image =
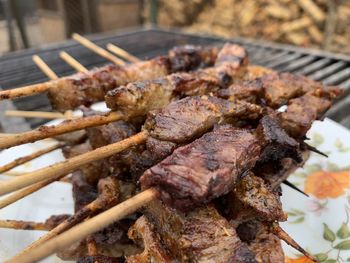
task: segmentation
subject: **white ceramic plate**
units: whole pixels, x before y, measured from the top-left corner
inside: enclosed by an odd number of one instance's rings
[[[329,155],[328,159],[317,154],[313,154],[303,169],[300,169],[288,179],[310,195],[310,199],[283,185],[283,205],[289,216],[288,222],[282,224],[283,228],[296,240],[311,253],[318,256],[324,262],[330,263],[335,262],[345,262],[350,259],[350,234],[349,228],[350,200],[350,131],[328,119],[323,122],[315,122],[308,135],[312,139],[311,143]],[[28,220],[42,222],[52,214],[73,213],[73,203],[71,195],[71,186],[66,183],[55,183],[0,211],[0,219]],[[40,237],[45,232],[0,229],[0,262],[9,258]],[[0,153],[0,165],[48,146],[48,141],[14,147]],[[17,172],[28,172],[48,165],[63,160],[62,154],[58,150],[30,162],[13,170]],[[284,245],[288,263],[307,263],[307,260],[290,247]],[[45,262],[61,262],[57,257],[53,256],[45,260]],[[93,108],[103,110],[104,106],[100,104]],[[2,175],[0,180],[9,179]]]

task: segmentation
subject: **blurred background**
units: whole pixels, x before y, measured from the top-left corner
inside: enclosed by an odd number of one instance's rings
[[[223,37],[235,37],[239,36],[279,42],[337,52],[350,54],[350,0],[170,0],[27,0],[0,0],[0,54],[29,47],[36,47],[69,38],[73,32],[84,34],[121,30],[132,27],[138,27],[149,24],[172,28],[180,28],[186,32],[211,34]]]

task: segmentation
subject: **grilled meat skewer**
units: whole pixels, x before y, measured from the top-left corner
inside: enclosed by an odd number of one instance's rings
[[[220,126],[191,143],[177,149],[169,156],[158,164],[147,170],[142,176],[140,180],[143,189],[151,187],[156,187],[159,191],[160,197],[164,202],[183,210],[187,210],[195,206],[206,203],[224,194],[228,193],[239,180],[243,174],[253,168],[258,159],[268,160],[269,159],[291,157],[297,160],[299,158],[297,150],[299,144],[285,133],[270,117],[264,117],[261,122],[258,128],[254,131],[242,128],[237,128],[230,126]],[[271,149],[273,146],[275,150],[272,153],[264,150]]]
[[[219,48],[215,47],[185,46],[177,47],[170,51],[168,55],[154,58],[148,61],[137,62],[125,66],[109,65],[103,67],[86,73],[79,73],[50,83],[50,88],[48,92],[48,96],[53,109],[59,111],[64,111],[72,109],[82,105],[88,106],[95,102],[104,101],[104,96],[107,91],[130,82],[152,79],[158,78],[176,72],[195,70],[199,67],[209,66],[213,65],[218,53]]]

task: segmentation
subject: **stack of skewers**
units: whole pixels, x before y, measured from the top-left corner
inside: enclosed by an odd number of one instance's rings
[[[109,47],[133,63],[128,64],[76,34],[74,38],[115,63],[90,72],[64,52],[63,56],[81,72],[71,76],[57,79],[55,75],[51,75],[53,80],[42,84],[0,92],[0,99],[11,99],[46,91],[53,108],[68,117],[67,110],[82,109],[83,117],[69,119],[55,126],[44,126],[32,131],[0,137],[0,145],[2,149],[51,137],[61,140],[56,146],[61,148],[67,160],[0,183],[0,195],[11,194],[0,200],[0,209],[55,181],[62,180],[72,182],[76,214],[52,216],[45,223],[2,221],[0,226],[21,229],[48,230],[46,234],[7,262],[34,262],[56,252],[61,259],[88,262],[285,262],[280,240],[283,240],[313,260],[313,258],[279,227],[278,223],[288,219],[280,203],[281,182],[299,190],[287,181],[288,176],[308,159],[309,151],[321,152],[305,143],[307,132],[314,121],[321,118],[342,91],[336,87],[326,87],[302,76],[278,72],[248,64],[247,52],[242,47],[228,43],[220,47],[183,46],[174,48],[166,55],[146,61],[140,61],[115,47]],[[111,111],[106,114],[90,109],[91,104],[103,100]],[[0,168],[2,172],[24,162],[17,160],[5,168]],[[30,155],[25,161],[35,157]]]

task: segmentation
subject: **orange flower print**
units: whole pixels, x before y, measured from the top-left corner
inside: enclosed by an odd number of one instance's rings
[[[344,194],[346,189],[350,187],[350,171],[330,172],[321,170],[314,173],[308,176],[305,182],[305,187],[304,191],[307,193],[312,195],[320,199],[331,198],[336,198]]]
[[[285,259],[285,263],[314,263],[314,261],[313,261],[307,257],[306,256],[302,256],[297,258],[292,258],[286,257]]]

